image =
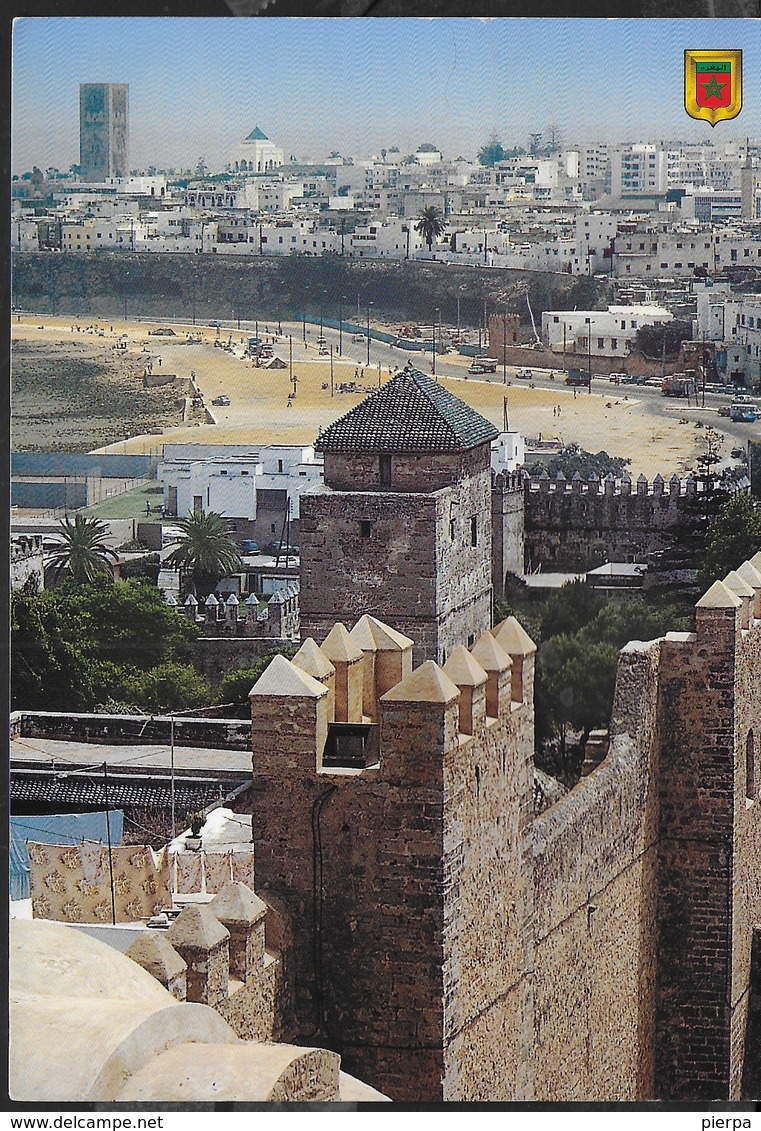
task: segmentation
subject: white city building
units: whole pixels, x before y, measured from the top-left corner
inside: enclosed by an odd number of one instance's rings
[[[283,150],[272,143],[257,125],[252,132],[239,144],[233,156],[232,165],[235,172],[260,174],[268,172],[283,165],[284,161]]]
[[[611,305],[604,311],[595,310],[583,311],[545,311],[542,316],[542,338],[546,347],[556,352],[568,351],[585,356],[626,357],[634,347],[637,330],[642,327],[673,321],[673,314],[664,308],[654,305]]]
[[[240,445],[165,445],[163,462],[158,466],[158,479],[164,490],[164,511],[167,516],[186,517],[195,512],[216,512],[232,522],[240,533],[267,542],[278,539],[287,515],[292,523],[298,524],[300,495],[322,481],[323,465],[311,446],[270,445],[255,450]]]

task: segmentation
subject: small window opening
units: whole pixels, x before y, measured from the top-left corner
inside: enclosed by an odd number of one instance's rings
[[[323,767],[363,768],[369,764],[368,757],[372,752],[368,741],[371,730],[371,724],[330,723],[326,743],[323,753]]]
[[[360,530],[360,534],[362,538],[370,538],[372,533],[372,523],[368,520],[360,520],[359,524]]]
[[[471,546],[476,546],[478,543],[478,531],[477,518],[473,517],[470,521],[471,541]]]
[[[757,795],[757,780],[755,756],[755,748],[754,735],[752,730],[750,730],[747,737],[746,744],[746,797],[748,801],[754,801]]]
[[[449,524],[449,533],[450,541],[455,541],[456,525],[454,519],[450,519]]]
[[[391,455],[379,455],[379,471],[380,485],[383,487],[390,487],[392,480]]]

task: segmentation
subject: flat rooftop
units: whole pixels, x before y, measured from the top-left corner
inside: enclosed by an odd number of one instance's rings
[[[138,744],[86,743],[81,741],[33,737],[12,737],[10,744],[10,759],[12,767],[50,767],[53,763],[62,771],[68,763],[73,768],[102,766],[104,762],[115,771],[138,771],[142,773],[153,771],[169,773],[173,764],[170,744]],[[250,751],[231,749],[214,749],[174,745],[174,772],[240,778],[252,773],[252,755]]]

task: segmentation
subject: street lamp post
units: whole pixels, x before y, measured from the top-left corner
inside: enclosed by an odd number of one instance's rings
[[[342,340],[343,320],[342,316],[343,312],[342,300],[339,304],[339,336],[338,353],[340,357],[342,354]]]
[[[330,351],[330,386],[331,398],[334,394],[334,379],[333,356],[333,345],[331,342]]]
[[[592,355],[591,339],[592,323],[591,317],[585,318],[585,320],[587,326],[588,348],[588,391],[591,395],[592,381],[592,363],[591,359]]]
[[[305,311],[302,312],[303,336],[303,342],[306,347],[306,324]]]
[[[506,313],[503,311],[502,321],[503,319],[503,341],[502,345],[503,353],[503,384],[506,384],[506,354],[507,350],[506,335]]]
[[[370,363],[370,309],[373,304],[374,303],[370,302],[367,308],[367,344],[366,363],[368,367]]]

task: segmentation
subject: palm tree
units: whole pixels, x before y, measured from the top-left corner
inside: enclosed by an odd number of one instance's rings
[[[61,545],[52,554],[48,563],[53,566],[55,581],[64,573],[68,573],[75,582],[92,581],[100,574],[105,573],[113,577],[113,567],[110,559],[117,559],[117,554],[106,542],[108,535],[108,527],[100,520],[77,513],[72,523],[68,516],[60,522],[60,532],[63,540]]]
[[[441,209],[436,205],[428,205],[422,209],[414,226],[416,231],[421,234],[427,243],[429,251],[431,251],[433,240],[438,238],[445,232],[446,226]]]
[[[190,577],[191,583],[197,597],[206,597],[212,592],[219,580],[241,568],[241,559],[237,548],[230,536],[231,526],[219,513],[198,511],[186,518],[177,519],[174,523],[181,531],[181,536],[177,539],[178,545],[166,559],[166,565],[172,568],[184,570]]]

